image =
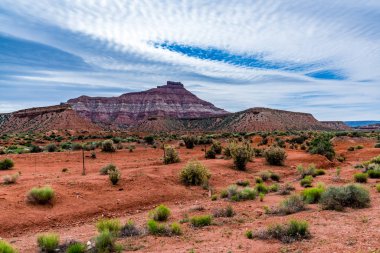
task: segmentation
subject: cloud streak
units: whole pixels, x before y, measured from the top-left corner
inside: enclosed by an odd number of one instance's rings
[[[57,1],[43,0],[32,2],[25,0],[2,0],[0,4],[0,64],[0,83],[3,91],[0,95],[0,107],[0,112],[9,111],[24,106],[34,106],[51,102],[61,102],[58,97],[40,102],[27,96],[28,87],[49,91],[52,86],[60,87],[61,98],[83,95],[106,95],[145,89],[163,83],[167,80],[180,80],[199,96],[231,111],[236,111],[255,106],[269,106],[284,109],[311,112],[321,119],[380,119],[378,98],[380,94],[380,26],[380,5],[378,1],[370,0],[364,3],[351,0],[313,2],[296,0],[279,1],[217,0],[206,1],[200,0],[189,1],[153,0],[74,1],[66,0]],[[20,99],[7,95],[17,90]],[[81,88],[73,89],[73,85]]]

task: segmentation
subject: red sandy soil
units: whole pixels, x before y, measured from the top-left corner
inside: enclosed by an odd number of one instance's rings
[[[326,169],[326,175],[316,177],[314,183],[323,182],[327,185],[342,184],[352,182],[352,176],[357,170],[353,166],[380,154],[380,149],[373,148],[375,141],[362,138],[339,138],[335,140],[337,154],[343,153],[348,159],[343,163],[332,163],[320,155],[312,155],[300,150],[287,150],[288,156],[285,166],[280,167],[267,165],[263,158],[255,158],[245,173],[232,169],[232,161],[223,159],[205,160],[200,146],[190,150],[180,147],[179,152],[182,162],[170,165],[162,165],[162,150],[138,145],[135,151],[122,150],[112,154],[97,152],[97,159],[86,158],[86,175],[82,176],[81,152],[47,153],[12,155],[1,155],[0,160],[10,156],[16,163],[14,171],[0,171],[1,176],[19,171],[23,174],[15,185],[0,185],[0,211],[1,215],[0,236],[15,246],[22,252],[37,252],[36,235],[42,232],[55,232],[60,234],[62,242],[71,238],[85,242],[97,235],[95,224],[100,217],[117,217],[124,221],[132,218],[139,227],[143,228],[147,220],[148,212],[162,202],[172,209],[171,222],[181,220],[185,215],[210,214],[216,208],[232,205],[237,214],[232,218],[215,218],[215,225],[195,230],[188,224],[182,224],[183,236],[159,237],[148,235],[118,240],[124,245],[125,251],[134,250],[141,252],[189,252],[192,248],[196,252],[358,252],[373,252],[380,249],[380,242],[378,238],[380,230],[380,195],[374,187],[378,180],[372,179],[365,186],[370,189],[372,207],[358,210],[348,209],[343,212],[320,210],[318,205],[309,205],[306,211],[286,216],[273,216],[264,214],[263,207],[276,205],[286,197],[271,193],[264,197],[264,201],[255,200],[235,203],[220,199],[211,202],[209,192],[199,187],[184,187],[178,180],[178,173],[188,160],[196,158],[206,165],[212,174],[210,184],[218,192],[240,179],[248,179],[253,185],[255,176],[262,170],[272,170],[281,175],[281,182],[293,182],[298,192],[302,190],[297,179],[296,165],[313,163]],[[304,219],[309,222],[312,239],[285,245],[277,240],[247,240],[244,234],[247,229],[257,230],[275,222],[285,222],[293,218]],[[56,200],[53,206],[37,206],[26,203],[26,194],[32,187],[50,185],[56,190]],[[117,186],[111,186],[107,176],[99,175],[99,168],[111,162],[118,166],[122,173],[122,179]],[[333,180],[338,165],[342,168],[342,181],[338,183]],[[348,152],[347,147],[361,144],[365,149]],[[201,211],[192,211],[193,206],[200,206],[205,209]],[[62,172],[62,168],[68,168],[68,172]]]

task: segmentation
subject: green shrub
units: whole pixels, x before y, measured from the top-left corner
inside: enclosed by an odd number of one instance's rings
[[[164,205],[162,204],[158,206],[153,210],[149,213],[149,214],[152,219],[156,221],[166,221],[169,217],[171,213],[170,209]]]
[[[255,190],[259,193],[266,193],[264,194],[268,193],[268,189],[265,185],[264,183],[259,183],[255,185]]]
[[[101,168],[99,172],[100,172],[101,175],[107,175],[111,172],[113,171],[117,171],[118,169],[115,165],[111,163],[112,164],[109,164]]]
[[[33,153],[39,153],[43,151],[44,150],[40,147],[36,145],[31,145],[30,148],[30,152]]]
[[[95,244],[96,252],[99,253],[117,252],[121,252],[121,247],[115,243],[115,238],[111,232],[107,230],[103,230],[95,239]]]
[[[300,185],[305,188],[310,187],[312,187],[313,177],[309,175],[310,176],[305,176],[302,180],[301,178]]]
[[[128,220],[124,226],[121,229],[120,235],[124,237],[127,237],[136,236],[141,234],[141,231],[137,228],[135,224],[132,220]]]
[[[368,177],[369,176],[365,173],[356,173],[355,175],[354,173],[354,178],[355,182],[360,183],[367,183]]]
[[[0,160],[0,170],[8,170],[13,168],[14,167],[14,163],[12,159],[6,158],[4,160]]]
[[[317,169],[316,171],[315,169],[315,176],[319,176],[324,175],[326,174],[325,170],[321,169]]]
[[[114,170],[112,170],[108,172],[109,178],[110,182],[111,180],[112,185],[116,185],[119,181],[121,177],[121,173],[120,170],[116,169]]]
[[[306,168],[304,168],[303,165],[299,165],[297,166],[297,170],[300,175],[301,179],[307,176],[310,176],[315,177],[317,174],[316,169],[317,171],[315,164],[311,164]]]
[[[82,144],[78,143],[73,143],[71,149],[74,151],[82,150],[83,147]]]
[[[222,146],[220,142],[218,141],[213,141],[213,142],[210,149],[214,151],[216,155],[217,154],[221,154],[222,150]]]
[[[325,190],[324,187],[316,187],[312,188],[306,189],[301,192],[301,195],[304,201],[309,204],[318,203],[322,195]]]
[[[194,216],[190,218],[190,223],[195,227],[202,227],[211,225],[212,221],[212,216],[210,215],[202,215],[198,216]]]
[[[278,182],[280,181],[280,176],[277,174],[273,172],[271,172],[270,177],[271,180]]]
[[[175,147],[169,146],[168,145],[164,147],[164,164],[168,164],[177,163],[181,160],[180,159],[178,155],[178,152],[173,148]]]
[[[115,147],[114,146],[114,142],[111,140],[106,140],[102,142],[101,149],[104,153],[105,152],[111,153],[116,151]]]
[[[193,136],[183,136],[182,139],[184,142],[187,149],[193,149],[196,142],[196,138]]]
[[[8,175],[3,176],[3,183],[6,184],[14,184],[16,183],[18,179],[20,174],[18,173],[14,173],[16,174]]]
[[[242,189],[237,187],[237,185],[231,185],[227,188],[226,193],[226,197],[233,201],[251,200],[255,199],[257,194],[256,190],[253,189],[249,187],[246,187]]]
[[[369,178],[380,178],[380,168],[378,169],[372,169],[367,171],[367,175],[368,173]]]
[[[180,235],[182,234],[182,230],[180,224],[176,222],[173,222],[170,226],[170,228],[171,234],[176,235]]]
[[[58,151],[58,147],[53,143],[49,144],[45,147],[47,152],[56,152]]]
[[[245,233],[246,238],[249,239],[253,239],[253,234],[252,230],[247,230]]]
[[[102,232],[106,231],[106,230],[115,235],[116,235],[120,232],[121,228],[121,225],[120,220],[116,219],[101,219],[96,223],[96,227],[98,231],[98,232]]]
[[[145,142],[150,145],[154,144],[154,137],[152,136],[145,136],[144,139]]]
[[[260,177],[256,177],[255,179],[255,183],[258,184],[263,183],[264,182],[262,178]]]
[[[271,192],[278,192],[279,190],[279,186],[276,182],[275,184],[273,184],[268,187],[268,191]]]
[[[266,230],[260,231],[254,236],[260,239],[277,239],[285,243],[290,243],[299,240],[310,238],[310,235],[308,223],[305,221],[303,221],[292,220],[288,223],[284,224],[277,224],[269,226]]]
[[[40,249],[44,252],[51,253],[55,252],[59,245],[59,239],[60,241],[59,235],[51,233],[47,234],[43,234],[38,236],[37,239],[37,243]]]
[[[309,153],[314,154],[319,154],[324,156],[330,160],[333,160],[335,156],[335,151],[333,147],[333,145],[330,139],[331,136],[327,134],[321,134],[315,138],[310,142],[309,149]]]
[[[243,146],[238,146],[231,150],[231,156],[233,159],[234,164],[235,168],[242,171],[246,170],[246,164],[252,159],[253,153],[251,148],[247,145],[241,145]]]
[[[0,253],[17,253],[17,250],[16,250],[7,242],[3,240],[0,240]]]
[[[209,179],[211,175],[205,166],[200,163],[201,162],[194,160],[190,160],[187,164],[181,171],[179,176],[182,183],[186,185],[203,185],[207,184]]]
[[[302,198],[298,195],[292,195],[280,202],[279,206],[269,209],[268,212],[270,214],[283,215],[287,215],[299,212],[305,210],[305,204]]]
[[[376,143],[374,147],[375,148],[380,148],[380,143]]]
[[[358,208],[363,208],[368,207],[370,203],[370,199],[368,190],[359,185],[354,184],[350,184],[345,186],[336,186],[338,187],[331,186],[323,193],[321,197],[320,202],[322,209],[342,211],[345,207]]]
[[[36,187],[29,191],[27,195],[27,199],[30,203],[39,204],[47,204],[52,202],[54,198],[55,194],[53,189],[51,187],[47,186],[38,188]]]
[[[66,253],[85,253],[86,251],[86,245],[77,242],[77,243],[70,244],[66,250]]]
[[[375,185],[377,192],[380,192],[380,184],[376,184],[376,187]]]
[[[220,196],[222,198],[228,198],[228,193],[227,189],[225,189],[221,191]]]
[[[271,146],[273,147],[267,148],[264,152],[264,156],[269,165],[276,165],[280,166],[283,165],[287,155],[284,148],[277,147]]]
[[[358,145],[354,148],[359,150],[364,148],[364,146],[360,145]]]
[[[214,150],[212,148],[208,150],[207,149],[205,156],[206,159],[214,159],[216,158],[216,154]]]
[[[355,147],[351,146],[346,150],[349,151],[354,151],[355,149]]]

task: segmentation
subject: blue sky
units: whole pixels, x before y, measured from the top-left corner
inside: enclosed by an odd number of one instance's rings
[[[168,80],[182,81],[190,91],[221,108],[231,111],[237,111],[257,106],[297,111],[309,112],[321,120],[380,120],[380,0],[359,1],[347,0],[328,1],[270,0],[257,1],[239,0],[175,0],[101,0],[41,0],[37,1],[19,0],[1,0],[0,5],[0,112],[7,112],[30,107],[56,104],[84,94],[92,96],[117,96],[123,93],[148,89],[164,83]]]

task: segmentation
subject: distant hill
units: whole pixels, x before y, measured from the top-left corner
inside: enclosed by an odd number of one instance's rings
[[[368,121],[344,121],[345,124],[351,127],[358,127],[371,125],[376,124],[380,124],[380,121],[377,121],[372,120]]]
[[[146,91],[127,93],[117,97],[93,97],[83,96],[70,100],[66,103],[55,106],[27,109],[8,114],[0,114],[0,132],[23,132],[30,131],[39,132],[64,129],[95,131],[104,130],[123,130],[139,132],[243,132],[281,130],[285,131],[292,130],[348,130],[352,129],[340,121],[321,122],[314,118],[312,114],[299,112],[294,112],[265,108],[253,108],[234,113],[230,113],[206,101],[202,100],[186,89],[182,83],[168,81],[167,84]]]

